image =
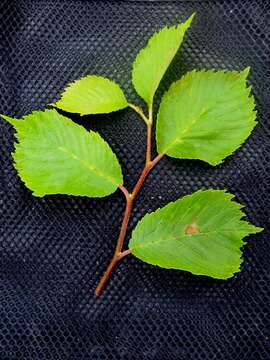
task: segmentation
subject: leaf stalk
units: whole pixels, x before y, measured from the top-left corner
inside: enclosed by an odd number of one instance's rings
[[[130,104],[128,104],[130,108],[131,108],[141,116],[141,117],[148,126],[149,121],[150,122],[148,118],[146,116],[143,111],[139,106],[129,103]]]

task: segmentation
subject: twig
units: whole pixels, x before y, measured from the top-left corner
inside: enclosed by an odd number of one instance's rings
[[[147,125],[147,137],[146,156],[145,165],[139,178],[131,194],[123,185],[119,186],[120,189],[124,194],[126,198],[126,206],[122,224],[115,251],[114,255],[112,259],[98,285],[95,291],[95,295],[98,296],[100,295],[110,277],[111,274],[117,263],[124,257],[131,253],[130,249],[122,252],[122,250],[129,221],[133,206],[133,203],[144,182],[146,177],[151,169],[159,162],[164,155],[163,153],[158,155],[152,162],[151,159],[152,135],[152,110],[149,111],[149,119],[147,119],[141,109],[134,105],[130,104],[128,105],[135,110],[143,119]]]

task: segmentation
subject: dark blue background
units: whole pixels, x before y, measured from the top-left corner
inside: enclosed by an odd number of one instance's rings
[[[269,231],[248,238],[244,253],[245,260],[241,272],[229,281],[219,281],[204,277],[197,277],[185,272],[155,268],[131,257],[124,260],[115,272],[103,296],[97,300],[92,293],[113,252],[124,208],[124,199],[120,191],[107,198],[101,200],[63,196],[33,197],[19,179],[12,165],[13,129],[1,119],[0,126],[0,359],[107,360],[270,360],[270,306],[270,248]],[[270,56],[270,3],[265,0],[203,1],[135,1],[17,0],[2,0],[0,6],[0,113],[20,116],[56,100],[67,83],[86,74],[98,74],[114,78],[126,92],[130,101],[141,104],[131,85],[130,76],[131,65],[138,51],[152,33],[166,24],[174,24],[187,18],[192,12],[197,11],[197,15],[180,51],[161,85],[156,98],[157,105],[163,91],[183,73],[193,68],[240,69],[251,65],[250,81],[253,85],[257,104],[259,125],[243,147],[220,166],[213,168],[199,161],[163,159],[148,178],[137,200],[128,234],[144,214],[199,188],[226,188],[236,194],[237,200],[246,205],[247,219],[269,230],[270,198],[269,94],[270,74],[269,60]],[[130,109],[107,116],[70,117],[87,128],[98,130],[110,144],[120,159],[128,189],[132,188],[143,166],[145,146],[145,125]]]

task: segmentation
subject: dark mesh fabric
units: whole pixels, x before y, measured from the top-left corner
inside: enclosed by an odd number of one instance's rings
[[[10,153],[13,148],[13,129],[1,119],[0,144],[1,173],[0,178],[0,360],[7,360],[68,360],[263,360],[270,360],[269,338],[270,334],[270,247],[269,232],[249,237],[244,252],[245,259],[241,273],[228,281],[219,281],[179,271],[168,271],[142,263],[131,256],[123,260],[115,272],[102,297],[95,299],[93,292],[113,252],[124,208],[124,198],[120,191],[101,200],[66,196],[49,196],[35,199],[19,179],[13,167]],[[165,77],[156,97],[156,105],[163,90],[184,72],[194,68],[215,68],[240,69],[251,65],[250,80],[253,84],[257,104],[259,124],[244,146],[220,166],[213,168],[199,161],[186,161],[167,158],[162,160],[148,178],[137,200],[128,234],[143,214],[200,188],[226,188],[236,194],[237,200],[246,205],[247,218],[255,224],[269,228],[270,206],[269,86],[270,82],[270,4],[268,0],[180,1],[173,2],[141,1],[117,1],[35,0],[0,0],[0,113],[21,116],[58,99],[60,93],[67,83],[86,74],[98,74],[111,77],[123,86],[130,101],[140,104],[131,85],[130,74],[132,61],[151,33],[165,25],[178,23],[196,10],[197,15],[180,51]],[[108,116],[70,116],[73,120],[89,128],[98,130],[113,148],[120,160],[128,189],[132,188],[144,163],[145,139],[145,125],[132,110],[125,110]]]

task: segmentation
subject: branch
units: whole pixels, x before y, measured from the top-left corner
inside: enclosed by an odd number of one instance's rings
[[[111,274],[117,263],[124,257],[132,252],[129,250],[122,251],[123,246],[129,221],[133,206],[133,203],[144,182],[146,177],[151,169],[159,162],[164,155],[163,153],[158,155],[152,162],[151,159],[152,135],[152,110],[149,111],[149,119],[147,119],[141,109],[135,106],[136,105],[129,104],[129,106],[139,113],[146,123],[147,125],[147,137],[146,156],[145,165],[139,178],[131,194],[128,191],[123,185],[119,186],[120,189],[124,194],[126,198],[126,206],[122,224],[115,251],[112,259],[98,285],[95,291],[95,295],[98,296],[100,295],[110,277]]]

